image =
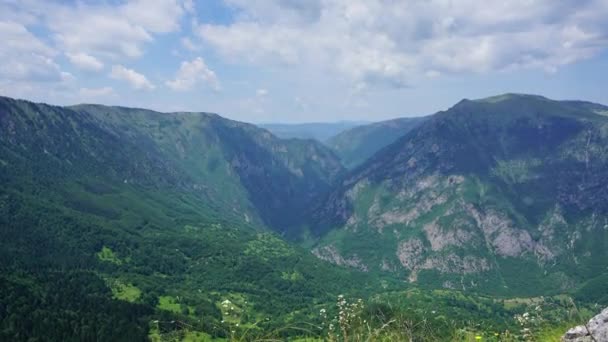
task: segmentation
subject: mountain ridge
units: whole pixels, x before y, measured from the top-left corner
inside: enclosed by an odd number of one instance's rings
[[[189,328],[215,338],[227,338],[237,322],[245,330],[269,331],[317,317],[320,309],[340,294],[389,298],[443,298],[441,303],[459,318],[487,317],[498,306],[502,315],[514,313],[498,302],[505,298],[568,294],[585,303],[607,303],[608,217],[608,117],[595,113],[604,106],[574,101],[556,101],[535,97],[503,96],[501,101],[465,100],[399,132],[399,136],[357,167],[346,171],[334,151],[313,140],[279,139],[266,130],[211,114],[179,112],[168,114],[134,108],[88,105],[60,107],[0,97],[0,292],[1,339],[19,336],[117,340],[148,340],[152,334],[186,334]],[[484,310],[469,312],[455,306],[482,303]],[[185,322],[188,329],[166,322]],[[299,247],[283,237],[303,243]],[[70,296],[56,288],[70,289]]]
[[[413,117],[411,118],[399,118],[357,126],[342,132],[334,136],[327,141],[327,145],[335,151],[348,169],[353,169],[360,165],[384,147],[389,145],[424,121],[427,117]]]
[[[603,225],[593,223],[594,212],[601,216],[606,210],[605,201],[607,194],[600,185],[606,179],[608,124],[607,118],[575,105],[533,96],[509,96],[499,101],[461,101],[446,111],[439,112],[392,144],[383,149],[345,177],[339,186],[318,208],[314,225],[322,238],[314,251],[323,259],[340,263],[344,260],[356,260],[357,268],[374,269],[407,276],[411,282],[420,281],[440,287],[452,287],[463,279],[474,283],[473,288],[498,291],[505,285],[515,293],[524,290],[512,269],[513,265],[523,265],[541,274],[549,269],[567,285],[569,275],[575,274],[578,252],[560,247],[570,234],[575,234],[578,245],[589,254],[587,262],[593,263],[603,254],[601,246],[606,243]],[[562,231],[543,232],[544,227],[554,228],[550,220],[563,222]],[[598,234],[595,245],[586,243],[590,230]],[[543,264],[559,259],[564,268],[552,268]],[[539,290],[548,282],[536,277]],[[586,226],[589,231],[581,230],[576,225]]]
[[[317,142],[281,140],[256,127],[207,115],[166,115],[152,111],[99,106],[71,108],[0,98],[0,293],[1,339],[13,340],[43,337],[58,340],[149,340],[153,330],[161,334],[184,331],[173,323],[151,326],[152,322],[183,322],[193,329],[219,339],[230,335],[232,322],[256,323],[266,331],[306,316],[317,303],[330,301],[341,292],[357,292],[377,286],[375,279],[321,262],[305,250],[280,239],[284,222],[298,221],[297,209],[325,190],[342,169],[332,152]],[[239,312],[226,313],[220,303],[228,299]],[[293,197],[292,193],[306,192],[307,196]],[[270,213],[276,220],[267,220]]]

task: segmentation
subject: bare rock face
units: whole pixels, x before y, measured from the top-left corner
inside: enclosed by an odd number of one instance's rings
[[[368,272],[368,268],[356,254],[355,254],[348,258],[341,255],[334,245],[330,245],[328,246],[318,247],[312,250],[312,254],[318,258],[340,266],[346,266],[358,269],[364,272]]]
[[[595,341],[600,342],[604,342],[608,341],[608,308],[606,308],[598,315],[594,317],[585,325],[578,326],[568,330],[562,338],[562,341],[567,342],[591,342]]]

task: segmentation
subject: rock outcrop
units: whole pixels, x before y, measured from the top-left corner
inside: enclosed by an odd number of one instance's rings
[[[568,330],[562,338],[562,341],[567,342],[608,342],[608,307],[601,312],[601,313],[594,317],[585,325],[581,325]]]

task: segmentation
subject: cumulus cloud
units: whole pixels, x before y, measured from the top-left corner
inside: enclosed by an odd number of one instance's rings
[[[52,38],[63,51],[70,54],[84,54],[98,58],[109,58],[114,60],[122,57],[133,58],[143,55],[145,44],[153,41],[155,34],[167,33],[179,30],[181,19],[185,13],[192,10],[193,3],[189,0],[130,0],[117,5],[106,2],[78,2],[71,4],[45,0],[24,0],[13,4],[11,13],[24,15],[28,14],[47,26],[51,33]]]
[[[156,87],[147,79],[145,75],[139,73],[131,69],[129,69],[121,65],[113,65],[111,72],[110,77],[114,79],[121,80],[128,82],[134,89],[143,90],[151,90]]]
[[[171,0],[133,0],[128,2],[123,6],[117,9],[121,14],[124,19],[151,32],[158,33],[165,33],[175,31],[179,29],[179,21],[183,14],[193,5],[191,1]]]
[[[0,76],[4,81],[21,82],[60,82],[67,78],[67,73],[62,72],[58,64],[54,60],[54,56],[58,53],[53,49],[36,37],[22,25],[18,23],[9,21],[0,21],[0,37],[3,41],[0,45]]]
[[[206,82],[213,90],[219,90],[219,82],[214,71],[209,68],[201,57],[198,57],[191,61],[183,61],[178,71],[174,80],[167,81],[166,85],[170,88],[177,91],[185,91],[190,90],[200,82]]]
[[[403,87],[418,79],[463,72],[481,73],[520,69],[541,69],[551,72],[565,65],[592,57],[608,46],[608,3],[604,0],[567,0],[556,2],[552,0],[514,0],[510,1],[494,0],[483,1],[471,0],[452,1],[448,0],[314,0],[308,1],[284,0],[224,0],[239,11],[236,20],[229,24],[204,24],[199,26],[198,34],[205,42],[236,62],[245,60],[251,63],[298,65],[304,64],[337,72],[356,84],[382,84],[394,87]]]
[[[82,53],[65,53],[71,63],[80,69],[87,71],[98,71],[103,70],[104,64],[96,58],[92,56]]]

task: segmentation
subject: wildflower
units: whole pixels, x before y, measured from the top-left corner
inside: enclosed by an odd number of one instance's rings
[[[475,340],[481,340],[482,338],[482,336],[478,335],[476,337],[475,335]]]

